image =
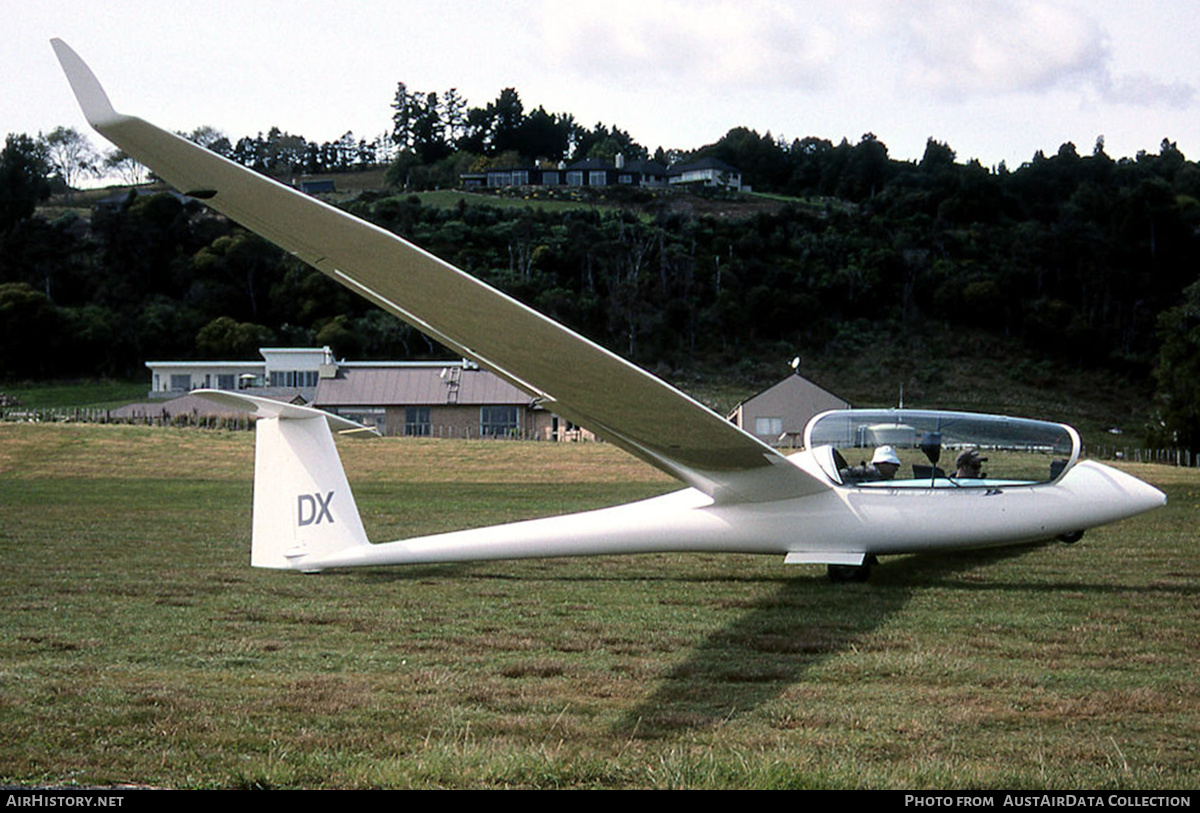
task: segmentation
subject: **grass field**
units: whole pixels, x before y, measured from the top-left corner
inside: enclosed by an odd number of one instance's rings
[[[0,383],[0,391],[19,400],[20,408],[29,409],[61,408],[66,409],[79,408],[102,409],[112,408],[147,398],[150,384],[147,380],[88,380],[57,382],[18,382]]]
[[[0,425],[0,783],[131,783],[172,787],[609,787],[1200,788],[1200,685],[1200,573],[1194,530],[1200,502],[1200,474],[1145,465],[1131,470],[1167,491],[1171,504],[1158,512],[1089,533],[1082,542],[931,558],[886,559],[867,585],[830,585],[819,567],[789,568],[775,557],[667,555],[473,564],[299,574],[249,569],[252,434],[108,426]],[[671,482],[609,446],[387,439],[341,445],[369,534],[376,540],[597,506],[664,491]]]

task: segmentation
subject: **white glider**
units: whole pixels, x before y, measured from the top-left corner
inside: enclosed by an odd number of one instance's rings
[[[117,114],[89,67],[61,40],[51,41],[89,123],[106,138],[175,187],[266,238],[447,346],[534,395],[540,404],[682,481],[685,489],[652,499],[596,511],[378,544],[368,542],[329,429],[346,429],[348,422],[319,411],[226,392],[208,391],[209,397],[258,413],[252,554],[253,566],[315,571],[333,567],[669,551],[718,551],[783,554],[786,562],[827,563],[833,578],[865,578],[876,555],[946,550],[1064,537],[1163,505],[1164,494],[1138,479],[1093,461],[1078,462],[1079,436],[1063,425],[960,413],[916,412],[831,413],[813,420],[806,432],[806,450],[786,458],[667,383],[393,234],[239,165],[133,116]],[[841,456],[882,439],[915,466],[909,479],[857,482]],[[951,477],[936,466],[941,450],[983,449],[1018,472],[1010,476]],[[1045,477],[1032,474],[1014,460],[1043,457]],[[918,449],[930,465],[914,461]]]

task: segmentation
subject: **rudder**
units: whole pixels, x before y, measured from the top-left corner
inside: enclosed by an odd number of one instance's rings
[[[348,548],[369,544],[335,444],[330,425],[349,432],[373,431],[357,423],[314,409],[228,391],[196,390],[193,394],[227,407],[232,407],[259,415],[255,425],[256,442],[251,563],[254,567],[306,570],[302,560],[308,556],[328,554]]]
[[[251,565],[257,567],[291,569],[304,567],[298,562],[307,554],[327,554],[348,547],[369,544],[327,421],[323,417],[299,418],[261,418],[256,425],[256,450]]]

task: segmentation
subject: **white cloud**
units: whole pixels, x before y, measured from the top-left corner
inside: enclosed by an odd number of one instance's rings
[[[1146,108],[1164,106],[1180,110],[1191,106],[1197,91],[1187,82],[1167,80],[1149,73],[1123,74],[1115,72],[1111,35],[1082,5],[1056,0],[1007,0],[990,4],[965,4],[944,0],[928,0],[907,8],[908,17],[895,21],[902,33],[904,66],[899,75],[903,87],[928,91],[945,100],[958,101],[985,94],[1040,93],[1056,90],[1075,90],[1092,100]]]
[[[1105,32],[1094,20],[1061,3],[1022,1],[966,5],[946,0],[932,0],[915,6],[904,23],[908,62],[902,75],[906,85],[931,91],[945,98],[960,98],[980,93],[1042,91],[1065,87],[1102,87],[1108,84],[1109,43]]]
[[[1101,89],[1105,99],[1116,103],[1145,108],[1164,106],[1178,110],[1186,109],[1192,106],[1196,96],[1196,89],[1192,85],[1182,82],[1165,82],[1154,76],[1142,73],[1137,73],[1114,78]]]
[[[543,40],[557,68],[584,76],[660,88],[682,81],[699,81],[711,86],[745,89],[819,85],[826,79],[837,41],[831,30],[803,19],[792,5],[768,0],[693,0],[669,0],[651,5],[627,0],[612,0],[598,13],[590,7],[561,3],[547,3],[542,13]]]

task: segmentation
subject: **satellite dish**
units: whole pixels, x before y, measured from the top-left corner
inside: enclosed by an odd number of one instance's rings
[[[791,368],[798,373],[798,369],[801,363],[801,358],[796,355],[790,363]]]

